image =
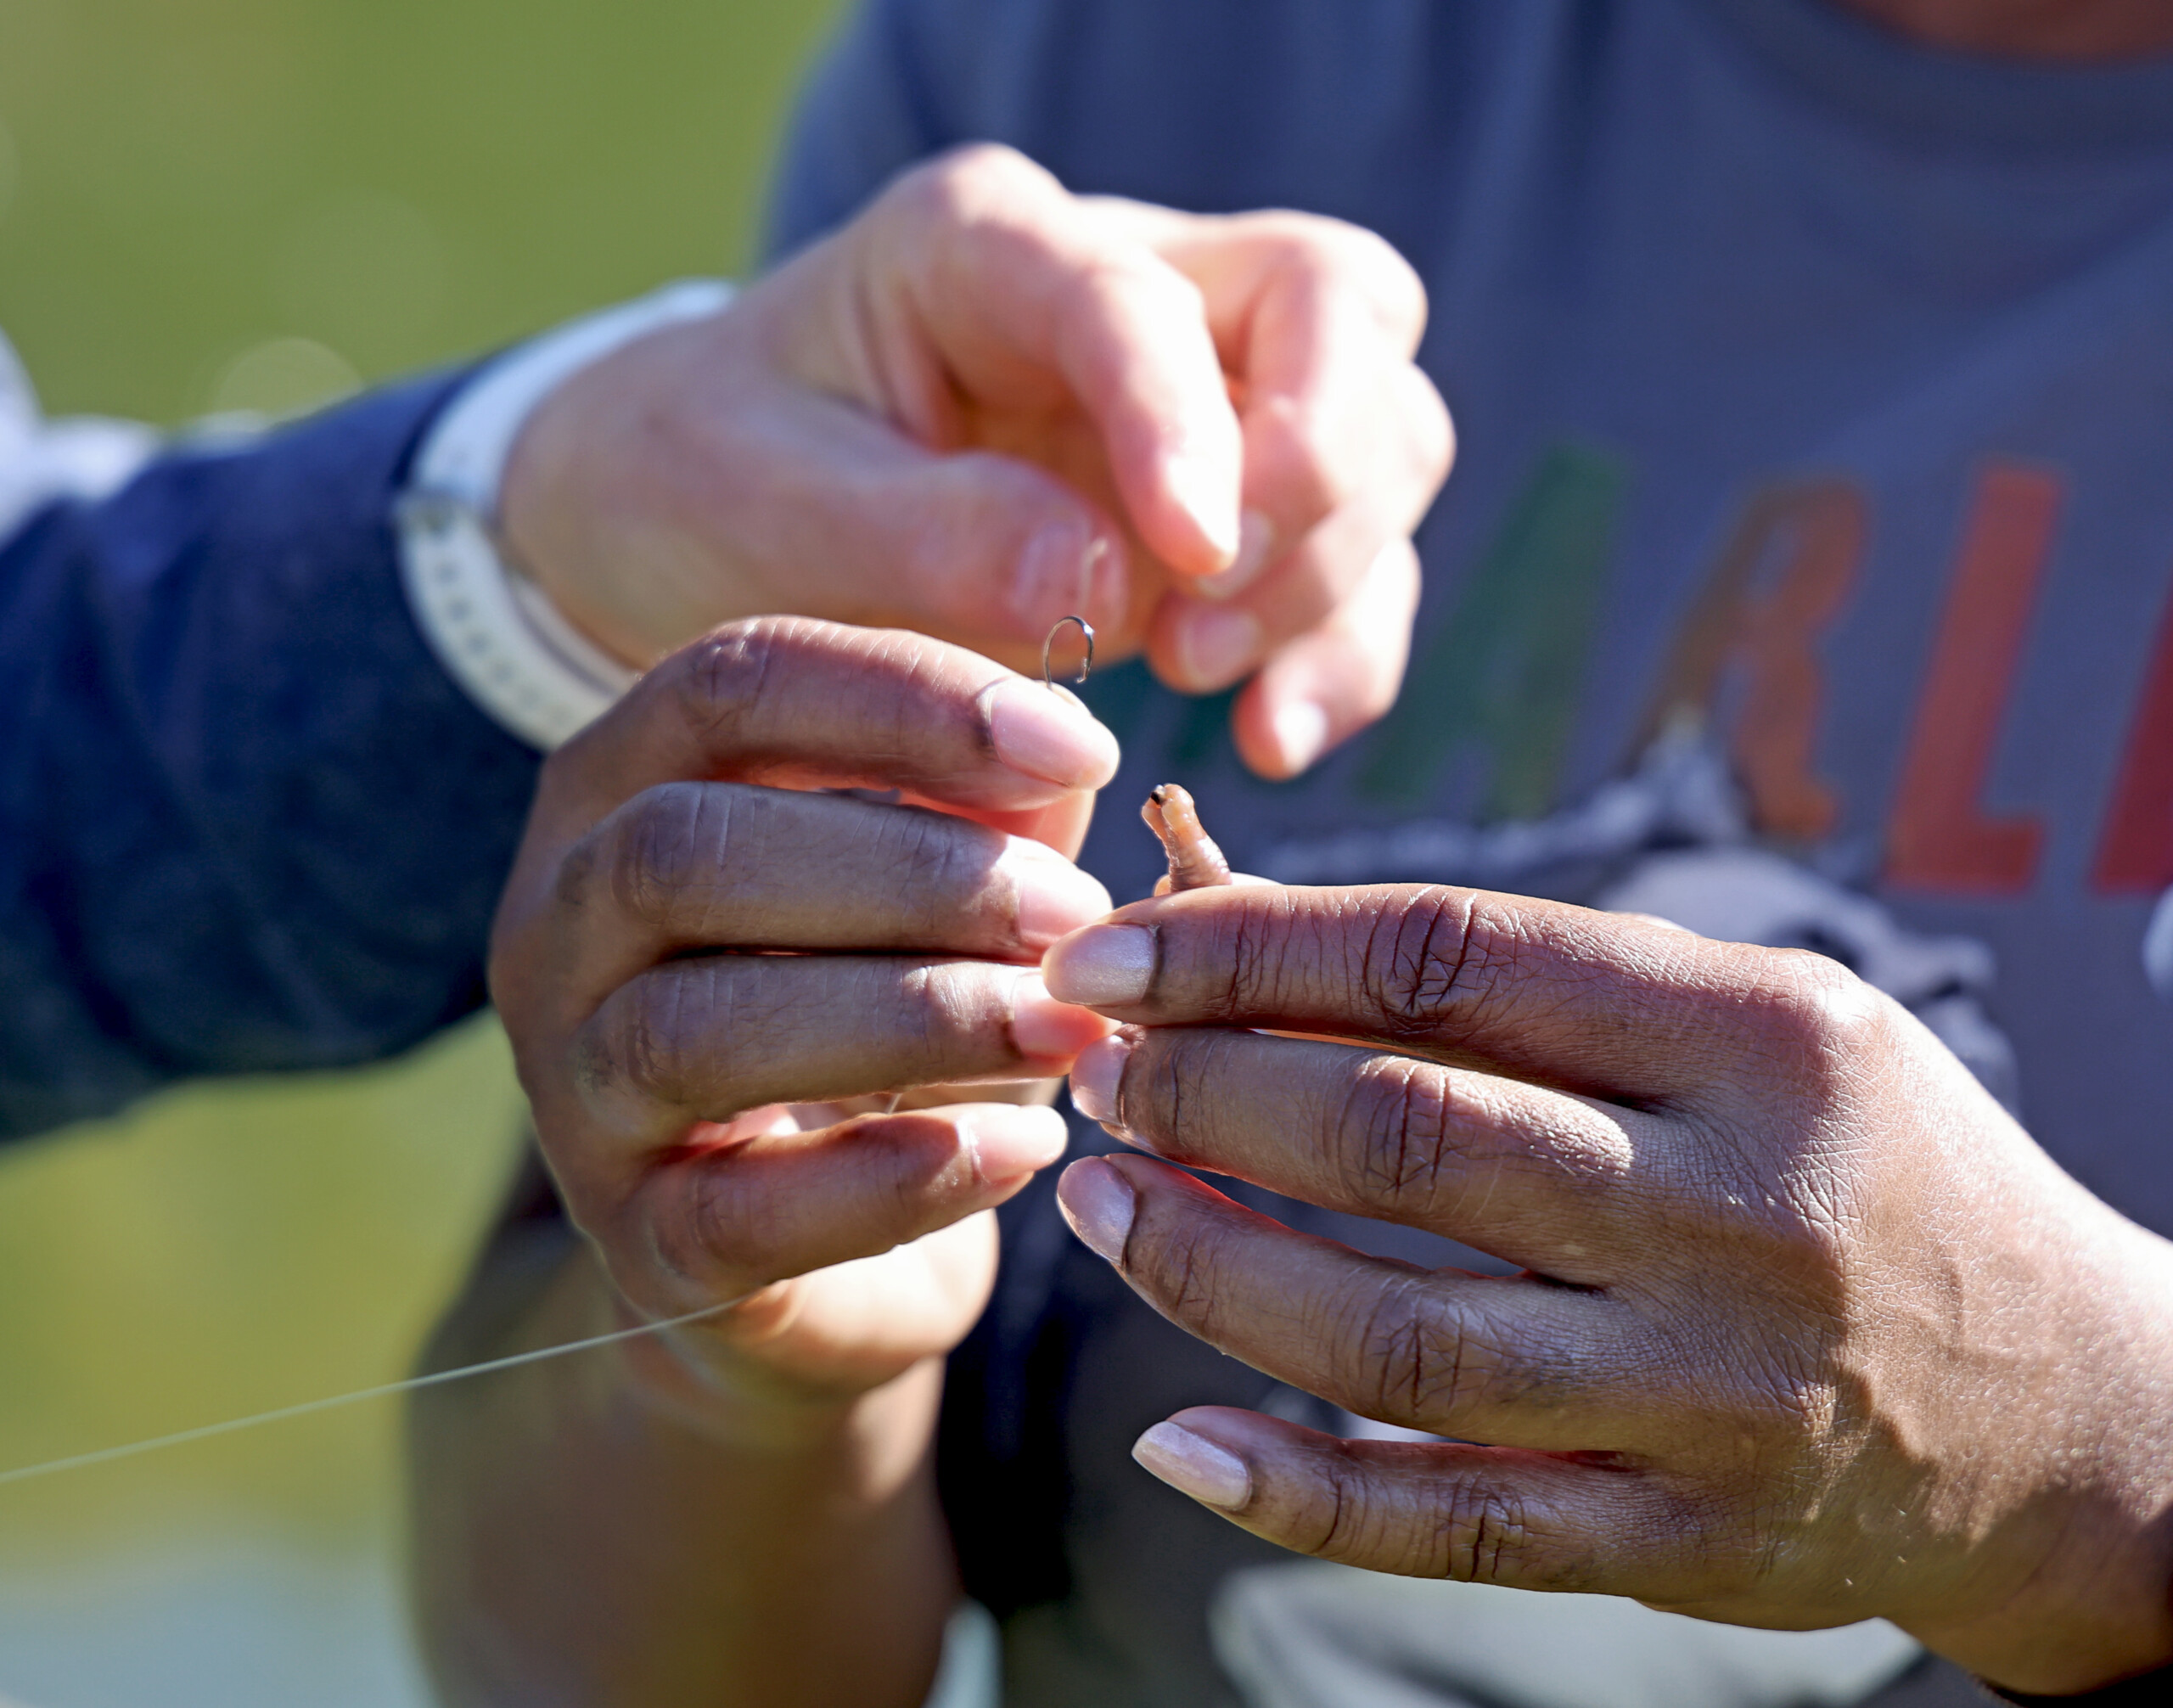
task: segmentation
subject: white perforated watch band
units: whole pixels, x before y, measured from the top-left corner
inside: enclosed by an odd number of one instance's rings
[[[576,632],[538,587],[505,563],[493,536],[497,492],[507,458],[528,415],[552,390],[581,368],[659,326],[720,312],[730,301],[731,288],[719,280],[677,282],[645,297],[568,324],[514,350],[484,369],[453,400],[428,433],[396,510],[404,588],[418,625],[444,667],[482,709],[517,737],[547,751],[564,741],[614,704],[637,675]]]

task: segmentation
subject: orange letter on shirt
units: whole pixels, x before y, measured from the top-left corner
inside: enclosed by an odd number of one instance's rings
[[[2035,814],[1995,817],[1982,812],[1980,801],[2062,498],[2060,481],[2048,472],[2013,464],[1995,464],[1982,479],[1957,565],[1919,705],[1892,819],[1886,877],[1895,885],[1954,892],[2010,896],[2025,891],[2035,874],[2043,839],[2042,821]]]
[[[1814,770],[1813,759],[1825,689],[1816,644],[1852,591],[1868,527],[1861,492],[1845,481],[1830,480],[1766,487],[1754,494],[1683,624],[1637,743],[1639,751],[1686,716],[1702,726],[1719,717],[1727,677],[1738,669],[1745,680],[1731,749],[1761,832],[1808,842],[1830,832],[1839,806],[1833,789]]]

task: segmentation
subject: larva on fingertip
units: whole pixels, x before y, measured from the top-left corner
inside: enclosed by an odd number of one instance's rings
[[[1169,862],[1167,888],[1170,892],[1232,884],[1232,870],[1222,852],[1204,828],[1193,800],[1182,786],[1166,783],[1154,789],[1142,808],[1142,817],[1162,843]]]

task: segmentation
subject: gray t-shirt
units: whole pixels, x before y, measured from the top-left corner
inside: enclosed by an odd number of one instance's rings
[[[1210,210],[1291,205],[1349,218],[1385,234],[1422,272],[1433,303],[1423,359],[1458,419],[1460,463],[1420,538],[1429,576],[1407,688],[1384,722],[1294,784],[1261,784],[1235,761],[1220,701],[1185,702],[1129,666],[1088,689],[1128,756],[1085,857],[1120,898],[1146,891],[1159,857],[1128,805],[1165,777],[1187,784],[1236,864],[1294,882],[1456,879],[1664,913],[1715,935],[1824,947],[1923,1013],[2080,1180],[2140,1222],[2173,1233],[2173,1010],[2146,967],[2149,921],[2173,878],[2173,63],[2103,70],[2024,67],[1918,52],[1813,0],[879,0],[856,18],[810,90],[779,183],[773,238],[786,248],[839,222],[905,164],[962,139],[995,138],[1039,158],[1071,186]],[[1020,1701],[1206,1701],[1229,1687],[1209,1656],[1216,1583],[1273,1553],[1148,1481],[1125,1458],[1137,1430],[1190,1402],[1306,1404],[1161,1324],[1093,1259],[1070,1251],[1040,1193],[1016,1210],[1000,1299],[957,1365],[947,1487],[969,1567],[1011,1622]],[[2159,930],[2159,976],[2173,993],[2173,914]]]

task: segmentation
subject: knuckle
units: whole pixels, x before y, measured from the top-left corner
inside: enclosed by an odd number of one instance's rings
[[[1356,294],[1381,328],[1400,340],[1414,341],[1425,323],[1426,295],[1418,273],[1395,247],[1376,232],[1334,216],[1293,211],[1266,216],[1258,228],[1272,267],[1322,275]]]
[[[1454,1480],[1440,1514],[1435,1544],[1438,1576],[1460,1582],[1492,1583],[1532,1583],[1530,1565],[1536,1551],[1536,1525],[1528,1503],[1515,1492],[1468,1475]]]
[[[675,684],[681,716],[692,731],[712,745],[725,744],[747,733],[769,695],[783,656],[801,626],[793,620],[765,617],[735,621],[711,632],[677,655],[682,664]]]
[[[1014,149],[995,142],[973,141],[956,146],[901,176],[890,193],[894,205],[949,223],[969,224],[987,205],[1021,191],[1043,192],[1055,182],[1047,172]]]
[[[1130,311],[1158,323],[1204,323],[1205,301],[1199,287],[1143,247],[1124,246],[1103,250],[1075,261],[1062,290],[1058,319],[1091,325],[1114,320]]]
[[[627,1098],[645,1103],[676,1105],[684,1098],[688,1038],[694,1023],[687,975],[674,969],[638,979],[585,1028],[576,1046],[575,1070],[577,1084],[590,1094]]]
[[[1413,364],[1401,369],[1405,400],[1407,441],[1413,479],[1430,496],[1446,476],[1455,459],[1457,441],[1453,419],[1445,400],[1429,376]]]
[[[938,964],[911,968],[896,979],[895,1000],[884,1000],[884,975],[871,968],[862,982],[865,1010],[884,1012],[895,1046],[928,1073],[939,1072],[947,1053],[946,1047],[958,1040],[991,1038],[1002,1034],[1003,1009],[987,980],[969,965]]]
[[[1150,1029],[1142,1037],[1126,1065],[1120,1090],[1122,1118],[1129,1127],[1153,1134],[1160,1150],[1170,1155],[1189,1155],[1186,1136],[1195,1126],[1195,1115],[1218,1076],[1218,1067],[1230,1057],[1234,1039],[1210,1032],[1164,1037]]]
[[[733,802],[730,790],[692,783],[677,782],[650,788],[621,812],[612,840],[609,885],[614,900],[627,914],[646,924],[660,926],[683,908],[686,898],[729,881],[724,862],[733,844]]]
[[[1430,1037],[1452,1014],[1466,1011],[1484,996],[1502,933],[1489,930],[1477,892],[1427,885],[1395,896],[1378,914],[1364,945],[1360,975],[1367,1000],[1395,1038]]]
[[[584,912],[596,894],[600,871],[609,864],[603,846],[606,834],[600,826],[589,831],[565,851],[560,861],[553,885],[553,897],[559,906],[572,913]]]
[[[1453,1312],[1443,1311],[1425,1295],[1421,1281],[1414,1278],[1395,1281],[1365,1307],[1363,1319],[1350,1342],[1371,1379],[1364,1386],[1383,1417],[1439,1423],[1498,1399],[1502,1385],[1500,1362]]]
[[[1412,1576],[1558,1588],[1580,1587],[1589,1576],[1568,1560],[1547,1564],[1541,1527],[1528,1502],[1514,1490],[1495,1486],[1476,1472],[1453,1473],[1414,1511],[1381,1489],[1347,1451],[1328,1475],[1328,1498],[1307,1531],[1293,1539],[1299,1550],[1317,1558]]]
[[[1424,325],[1427,310],[1426,291],[1419,275],[1401,252],[1378,233],[1358,226],[1337,221],[1333,236],[1341,265],[1360,280],[1382,328],[1404,342],[1415,343]]]
[[[1788,1067],[1814,1083],[1829,1082],[1857,1073],[1863,1057],[1885,1041],[1892,1024],[1890,1004],[1880,992],[1833,959],[1807,950],[1758,950],[1753,959],[1749,1006],[1755,1034]]]
[[[764,1274],[771,1266],[764,1259],[774,1244],[774,1208],[742,1173],[727,1163],[696,1170],[682,1215],[660,1219],[653,1233],[654,1261],[665,1272],[687,1280],[703,1280],[722,1273]]]
[[[1436,1210],[1444,1194],[1445,1178],[1455,1162],[1450,1150],[1451,1110],[1446,1075],[1412,1059],[1382,1055],[1366,1061],[1356,1074],[1340,1121],[1342,1143],[1336,1149],[1349,1159],[1350,1184],[1362,1201],[1418,1215]]]

